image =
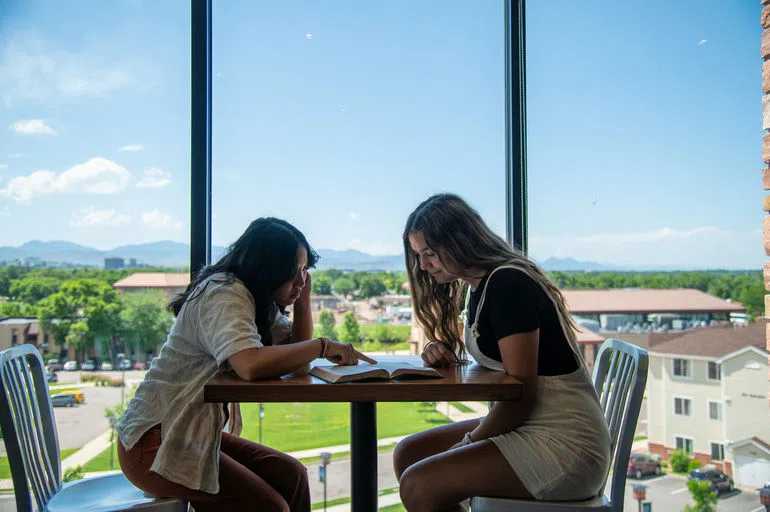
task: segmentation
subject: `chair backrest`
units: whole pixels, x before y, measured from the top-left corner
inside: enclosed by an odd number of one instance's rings
[[[602,344],[593,373],[593,382],[608,424],[611,438],[611,453],[613,457],[613,466],[610,498],[613,512],[622,512],[625,493],[625,482],[629,457],[646,384],[648,369],[648,355],[646,351],[636,346],[611,337]]]
[[[0,352],[0,380],[2,391],[0,398],[0,424],[10,464],[15,494],[17,511],[33,511],[29,490],[31,486],[39,510],[43,510],[50,499],[61,487],[61,465],[58,438],[48,387],[40,354],[33,345],[23,344]]]

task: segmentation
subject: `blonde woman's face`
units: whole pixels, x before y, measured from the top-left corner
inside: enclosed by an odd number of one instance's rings
[[[426,244],[424,234],[420,231],[408,233],[409,244],[419,262],[420,269],[430,275],[438,284],[444,284],[457,279],[457,275],[445,267],[441,262],[437,253]]]

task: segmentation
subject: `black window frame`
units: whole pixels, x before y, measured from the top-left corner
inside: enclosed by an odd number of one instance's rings
[[[212,205],[212,44],[212,0],[191,0],[191,93],[190,242],[190,267],[191,277],[204,266],[211,263]],[[506,237],[509,243],[526,254],[528,249],[526,125],[526,59],[525,36],[525,0],[504,0],[505,62],[505,129]]]

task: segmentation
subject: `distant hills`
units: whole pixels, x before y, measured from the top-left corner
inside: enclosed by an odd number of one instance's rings
[[[103,267],[105,257],[120,257],[125,259],[128,265],[128,258],[135,258],[139,264],[144,265],[174,268],[181,268],[189,265],[189,245],[171,241],[163,241],[121,246],[105,251],[65,241],[53,241],[45,242],[34,240],[17,247],[0,246],[0,264],[32,259],[44,261],[50,264],[66,264],[99,267]],[[318,251],[321,258],[318,265],[319,269],[334,268],[356,270],[404,270],[403,255],[377,256],[354,250],[323,250]],[[214,246],[213,254],[216,259],[225,251],[226,247]]]
[[[52,241],[46,242],[34,240],[17,247],[0,246],[0,265],[32,258],[44,261],[49,264],[67,264],[81,266],[103,267],[105,257],[123,257],[128,265],[128,258],[135,258],[139,264],[144,265],[174,268],[182,268],[189,265],[189,245],[171,241],[162,241],[121,246],[104,251],[66,241]],[[363,271],[376,270],[399,271],[405,268],[403,255],[373,255],[353,249],[343,250],[321,249],[317,251],[321,258],[316,268],[323,269],[332,268]],[[691,270],[690,268],[671,266],[653,266],[647,267],[636,265],[625,266],[577,260],[570,258],[548,258],[538,262],[544,270],[579,271],[660,271]],[[215,246],[213,252],[215,260],[225,251],[225,247]]]

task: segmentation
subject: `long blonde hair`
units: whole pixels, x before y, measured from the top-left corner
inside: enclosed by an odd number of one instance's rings
[[[459,196],[445,193],[433,195],[421,203],[408,217],[403,235],[406,264],[415,317],[430,341],[440,341],[446,343],[457,354],[462,357],[466,351],[461,335],[459,317],[464,308],[468,285],[458,279],[440,285],[426,272],[421,270],[419,261],[409,243],[408,234],[421,231],[428,247],[436,253],[441,263],[465,271],[476,269],[487,273],[502,265],[512,266],[526,274],[540,285],[555,306],[561,327],[571,346],[575,347],[575,325],[569,313],[563,295],[538,266],[492,231],[477,212]]]

